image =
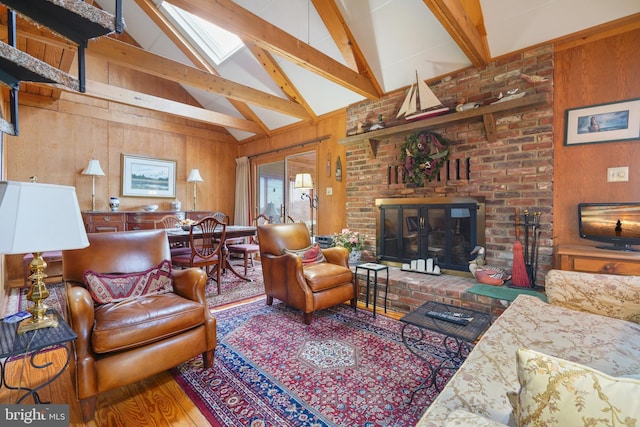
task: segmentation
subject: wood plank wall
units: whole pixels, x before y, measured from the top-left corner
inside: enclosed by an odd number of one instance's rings
[[[198,168],[205,182],[198,183],[198,209],[226,211],[233,219],[235,200],[235,162],[237,147],[224,129],[164,114],[92,99],[82,95],[63,93],[59,99],[40,96],[21,91],[19,109],[20,135],[16,137],[5,136],[6,179],[24,181],[35,175],[39,182],[76,186],[81,210],[91,209],[91,177],[80,174],[90,159],[98,159],[106,175],[96,177],[96,209],[107,211],[109,196],[120,196],[122,210],[136,210],[146,204],[159,203],[160,209],[169,210],[172,199],[121,197],[121,154],[125,153],[177,161],[176,193],[185,210],[193,209],[193,186],[185,180],[191,168]],[[179,85],[107,63],[95,57],[87,56],[87,74],[91,79],[191,104],[196,103]],[[21,256],[8,256],[5,283],[22,282],[23,273]],[[44,207],[51,210],[53,223],[55,216],[55,207]]]
[[[640,44],[640,29],[577,46],[569,45],[557,45],[555,57],[554,128],[554,244],[577,244],[595,246],[596,242],[581,239],[578,234],[577,213],[577,204],[581,202],[609,202],[640,201],[640,141],[613,142],[581,145],[565,146],[565,109],[618,101],[640,97],[640,80],[637,75],[640,68],[640,56],[637,51]],[[607,167],[629,166],[629,182],[607,183]]]

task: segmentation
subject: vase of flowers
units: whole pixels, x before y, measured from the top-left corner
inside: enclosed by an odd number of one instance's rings
[[[342,246],[349,250],[349,264],[357,264],[361,258],[363,238],[357,231],[352,231],[346,228],[339,233],[334,233],[332,242],[332,246]]]

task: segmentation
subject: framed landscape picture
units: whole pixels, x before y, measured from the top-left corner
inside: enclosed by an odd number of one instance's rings
[[[571,145],[640,139],[640,98],[612,103],[602,104],[566,110],[565,145]]]
[[[175,198],[176,192],[176,161],[150,158],[132,155],[122,154],[121,174],[122,178],[122,196],[141,197],[157,197]]]

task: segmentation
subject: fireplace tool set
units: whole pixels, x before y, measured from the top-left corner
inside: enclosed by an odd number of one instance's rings
[[[515,287],[535,287],[538,263],[538,255],[539,237],[541,233],[540,226],[540,220],[541,212],[536,212],[530,213],[526,208],[523,212],[523,222],[521,222],[519,209],[516,209],[515,218],[516,241],[514,244],[514,261],[512,275],[512,285]],[[524,246],[520,241],[521,226],[523,227],[524,239]]]

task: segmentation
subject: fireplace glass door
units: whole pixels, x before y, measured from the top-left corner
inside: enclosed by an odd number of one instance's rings
[[[380,207],[380,226],[379,235],[383,237],[378,240],[378,255],[381,260],[396,263],[409,263],[413,260],[432,258],[441,268],[468,271],[468,264],[470,253],[477,244],[477,204],[451,204],[449,205],[402,205],[398,206],[390,205]]]

